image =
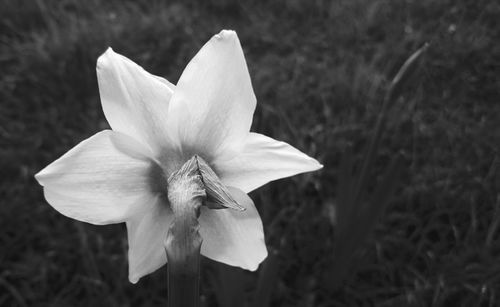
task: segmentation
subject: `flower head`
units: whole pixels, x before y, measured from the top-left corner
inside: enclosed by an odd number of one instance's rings
[[[235,32],[224,30],[210,39],[186,67],[176,86],[161,77],[150,74],[133,62],[109,49],[97,60],[97,76],[104,114],[112,129],[102,131],[83,141],[37,174],[36,178],[43,187],[46,200],[59,212],[71,218],[97,225],[126,222],[129,246],[129,280],[133,282],[163,266],[167,261],[163,244],[172,216],[166,193],[167,178],[195,154],[202,157],[227,187],[232,197],[245,211],[202,209],[199,219],[203,241],[201,253],[211,259],[254,271],[267,255],[261,220],[252,200],[246,194],[270,181],[321,168],[319,163],[286,143],[249,131],[256,102],[243,52]]]

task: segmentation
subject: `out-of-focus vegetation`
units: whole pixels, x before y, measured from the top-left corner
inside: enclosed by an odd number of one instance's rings
[[[365,0],[307,1],[152,1],[0,0],[0,306],[163,306],[166,301],[166,277],[164,268],[132,285],[127,281],[126,234],[124,225],[94,226],[74,221],[57,213],[44,201],[41,187],[33,179],[35,173],[82,140],[108,126],[101,109],[95,73],[95,60],[108,46],[141,64],[144,68],[175,83],[190,59],[211,36],[224,28],[236,29],[243,45],[258,102],[252,130],[288,142],[324,163],[323,171],[274,182],[251,194],[263,218],[268,246],[273,255],[257,274],[203,261],[203,301],[206,306],[329,306],[497,306],[500,301],[500,243],[497,228],[500,216],[500,26],[500,3],[496,1],[410,1]],[[427,41],[431,44],[419,68],[388,110],[386,128],[370,184],[376,184],[391,158],[399,152],[404,160],[403,174],[395,196],[361,250],[352,255],[353,263],[345,280],[335,287],[330,284],[336,219],[335,209],[340,157],[349,149],[355,166],[359,167],[374,126],[388,83],[406,58]]]

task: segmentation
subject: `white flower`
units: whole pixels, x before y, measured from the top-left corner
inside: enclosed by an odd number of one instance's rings
[[[201,253],[211,259],[254,271],[267,255],[261,219],[251,199],[246,194],[270,181],[300,173],[316,170],[322,167],[318,162],[289,145],[257,133],[249,132],[256,101],[243,52],[235,32],[225,30],[211,38],[186,67],[177,85],[147,72],[130,60],[108,49],[97,61],[97,75],[103,110],[112,130],[104,130],[83,141],[37,174],[36,178],[43,187],[46,200],[59,212],[71,218],[97,225],[126,222],[129,242],[129,280],[135,284],[141,277],[158,269],[167,262],[163,243],[172,218],[166,194],[166,178],[195,154],[206,160],[229,190],[234,199],[247,210],[241,212],[233,210],[213,210],[203,207],[199,218],[201,235],[203,239]]]

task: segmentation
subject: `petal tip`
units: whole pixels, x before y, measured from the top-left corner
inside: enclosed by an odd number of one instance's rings
[[[237,39],[237,35],[235,31],[233,30],[229,30],[225,29],[215,35],[214,36],[215,39],[222,40]]]
[[[315,170],[319,170],[323,168],[324,166],[324,165],[320,163],[316,160],[315,161]]]
[[[37,173],[34,176],[34,177],[41,186],[44,186],[45,179],[46,179],[49,172],[47,171],[48,167],[45,167],[45,168],[41,170]]]
[[[263,262],[268,256],[267,245],[263,253],[259,256],[257,261],[254,261],[250,263],[248,263],[246,269],[253,272],[254,271],[256,271]],[[264,245],[265,247],[265,243],[263,243]],[[264,239],[263,240],[264,242]]]
[[[96,69],[99,70],[103,68],[108,65],[108,64],[111,59],[115,54],[115,53],[111,47],[108,47],[104,53],[100,55],[97,61]]]
[[[308,170],[304,170],[304,172],[310,172],[322,169],[325,166],[322,164],[317,160],[316,159],[309,156],[307,156],[307,158],[309,161],[309,165]]]
[[[129,275],[129,279],[130,283],[134,284],[138,284],[136,283],[138,282],[140,278],[137,277],[137,276],[130,274]]]
[[[37,181],[39,184],[43,186],[42,179],[43,181],[42,177],[43,179],[43,170],[40,171],[34,175],[34,177]]]

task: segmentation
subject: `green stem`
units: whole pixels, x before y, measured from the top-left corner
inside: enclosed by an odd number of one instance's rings
[[[178,171],[169,178],[168,187],[168,196],[174,219],[169,229],[165,242],[165,247],[168,263],[168,307],[199,307],[200,270],[200,254],[202,239],[199,233],[199,226],[198,219],[200,212],[200,207],[206,197],[203,183],[195,160],[190,160]]]
[[[228,208],[239,211],[246,210],[231,197],[228,190],[207,163],[200,157],[195,155],[168,178],[168,185],[167,189],[170,206],[173,212],[173,221],[168,231],[165,243],[165,247],[168,263],[168,307],[199,307],[200,267],[200,255],[202,240],[199,230],[198,218],[200,214],[200,207],[204,205],[212,209],[223,209]]]

